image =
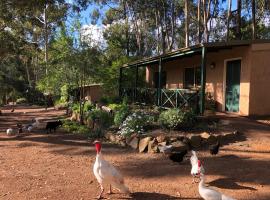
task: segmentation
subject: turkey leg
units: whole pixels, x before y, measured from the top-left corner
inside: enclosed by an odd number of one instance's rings
[[[102,195],[104,191],[104,189],[102,185],[100,185],[101,191],[99,195],[97,197],[98,200],[101,199],[102,199]]]
[[[109,192],[108,190],[107,194],[113,194],[111,187],[111,183],[109,186]]]

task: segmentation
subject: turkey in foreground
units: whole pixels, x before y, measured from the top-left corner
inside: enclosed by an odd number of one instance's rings
[[[205,174],[205,171],[203,166],[200,160],[199,161],[196,153],[197,152],[192,150],[191,153],[192,151],[192,156],[190,157],[190,161],[192,166],[191,170],[191,174],[193,177],[193,183],[195,182],[195,178],[201,174]]]
[[[96,178],[100,185],[101,191],[98,197],[96,198],[101,199],[104,191],[104,184],[109,185],[109,194],[113,192],[111,190],[111,186],[112,186],[117,189],[121,192],[126,194],[130,193],[129,189],[125,186],[123,176],[119,173],[121,172],[117,171],[115,167],[105,160],[103,158],[101,154],[101,143],[100,141],[96,141],[94,142],[97,154],[96,156],[96,160],[94,164],[93,171]]]
[[[201,197],[205,200],[236,200],[231,197],[225,195],[213,189],[206,187],[204,183],[204,176],[202,173],[200,177],[201,179],[201,180],[199,184],[199,193]]]

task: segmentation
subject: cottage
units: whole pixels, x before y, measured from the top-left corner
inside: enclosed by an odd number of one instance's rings
[[[104,94],[104,92],[102,88],[102,84],[92,84],[88,85],[85,85],[85,86],[74,89],[71,93],[75,96],[76,100],[79,101],[79,99],[84,99],[89,101],[94,102],[100,101],[101,98]]]
[[[270,93],[268,90],[270,87],[270,40],[255,40],[253,41],[234,41],[226,43],[222,42],[214,43],[206,43],[197,45],[187,48],[183,48],[173,52],[162,55],[141,60],[124,66],[120,68],[119,89],[119,94],[122,96],[126,95],[132,98],[132,100],[146,103],[150,103],[165,107],[180,107],[190,105],[192,101],[197,105],[198,110],[202,115],[209,102],[215,102],[216,110],[223,112],[232,112],[243,116],[260,115],[270,115]],[[135,69],[132,87],[127,88],[124,83],[125,77],[125,71],[129,69]],[[143,87],[140,87],[138,73],[144,68],[145,78],[144,76],[145,83]]]

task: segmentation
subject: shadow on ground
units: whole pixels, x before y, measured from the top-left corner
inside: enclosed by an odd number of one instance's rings
[[[208,183],[210,186],[214,186],[220,188],[228,189],[239,190],[251,190],[255,191],[258,190],[252,187],[243,186],[238,184],[235,179],[229,178],[219,178],[221,179],[217,179]]]

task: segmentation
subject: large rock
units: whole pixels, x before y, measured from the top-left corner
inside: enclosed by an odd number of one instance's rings
[[[197,148],[201,146],[201,140],[202,140],[201,136],[197,135],[192,135],[190,138],[190,143],[192,147]]]
[[[204,132],[200,134],[201,138],[206,139],[206,140],[212,135],[208,134],[210,133]]]
[[[109,134],[108,138],[111,142],[115,143],[113,142],[116,142],[116,135],[114,134]]]
[[[126,137],[126,143],[129,144],[134,137],[138,137],[137,138],[140,136],[136,133],[133,133],[130,137]]]
[[[157,142],[160,143],[165,142],[167,138],[166,137],[165,135],[160,135],[156,137]]]
[[[154,140],[149,141],[148,146],[148,153],[158,153],[159,151],[158,147],[158,143],[156,139],[152,139]]]
[[[170,137],[169,140],[170,143],[175,142],[178,140],[177,137]]]
[[[188,150],[188,145],[184,143],[181,141],[177,141],[175,142],[174,142],[170,145],[172,145],[172,151],[179,152],[186,150]]]
[[[213,135],[206,132],[202,132],[204,133],[200,134],[201,138],[204,140],[209,144],[213,144],[217,142],[217,137]]]
[[[231,132],[223,134],[223,138],[226,140],[230,140],[228,141],[235,139],[237,134],[234,133],[234,132]]]
[[[146,147],[147,147],[149,142],[150,142],[151,138],[152,137],[146,137],[142,139],[141,139],[139,143],[139,152],[141,153],[145,151]]]
[[[134,137],[129,141],[128,145],[132,147],[134,149],[138,149],[139,138],[138,137]]]
[[[166,141],[164,142],[158,143],[158,146],[166,146],[167,142]]]

